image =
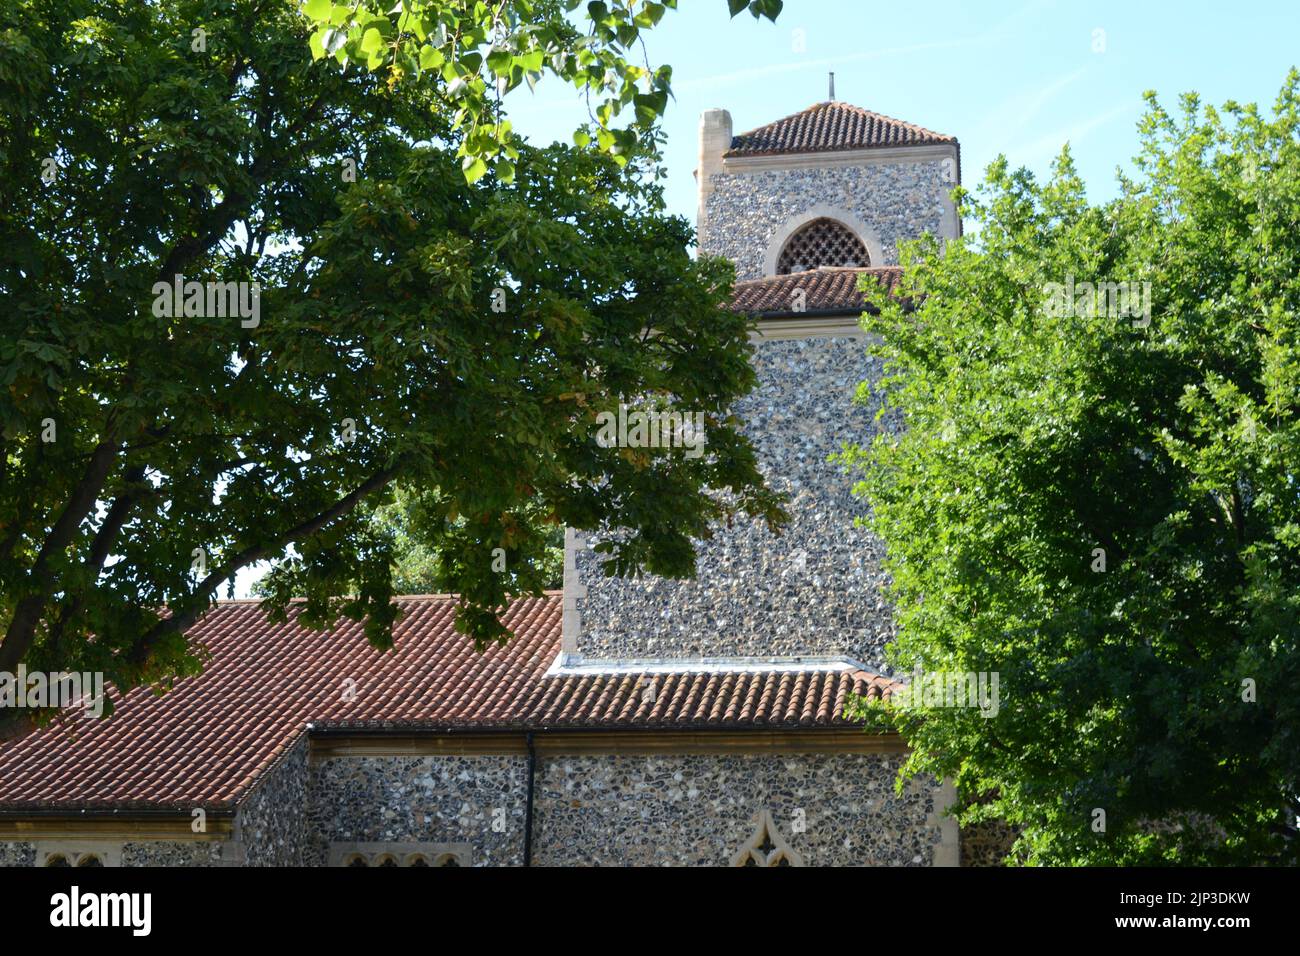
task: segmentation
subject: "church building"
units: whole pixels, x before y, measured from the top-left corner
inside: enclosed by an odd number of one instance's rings
[[[979,862],[983,851],[944,812],[956,799],[950,783],[919,778],[894,791],[907,748],[895,734],[869,734],[843,714],[850,695],[885,696],[902,687],[882,659],[892,631],[879,541],[854,521],[866,511],[832,453],[897,424],[853,400],[857,383],[880,375],[859,326],[863,274],[890,291],[899,279],[897,244],[927,233],[952,239],[961,229],[949,192],[961,181],[957,139],[832,99],[738,135],[726,110],[708,110],[700,120],[698,172],[698,251],[733,260],[738,278],[732,307],[751,316],[758,387],[737,405],[770,485],[788,496],[791,521],[779,538],[760,524],[736,524],[703,543],[695,579],[606,578],[590,534],[566,533],[563,590],[513,603],[505,617],[515,639],[479,654],[453,627],[454,602],[448,595],[403,597],[392,651],[377,653],[352,621],[325,632],[267,622],[256,601],[222,601],[188,633],[211,656],[203,672],[160,695],[141,688],[126,694],[109,720],[67,719],[0,744],[0,866],[517,866],[626,865],[797,866],[949,866]]]

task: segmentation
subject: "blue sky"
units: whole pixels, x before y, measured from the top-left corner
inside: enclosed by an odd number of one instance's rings
[[[1171,107],[1182,92],[1194,90],[1215,106],[1229,99],[1271,106],[1290,66],[1300,65],[1300,4],[1293,0],[1224,4],[1138,0],[1126,2],[969,2],[883,3],[872,0],[788,0],[776,24],[756,21],[746,13],[729,20],[725,0],[681,0],[681,10],[669,11],[646,43],[652,64],[672,63],[676,98],[666,117],[669,210],[694,220],[697,125],[701,110],[718,106],[730,110],[738,133],[827,99],[827,71],[836,72],[836,98],[957,137],[962,144],[963,182],[972,187],[996,154],[1005,152],[1012,164],[1043,173],[1064,142],[1069,141],[1094,201],[1114,195],[1114,169],[1134,155],[1143,91],[1154,88]],[[568,138],[586,110],[573,91],[550,77],[533,94],[522,88],[507,100],[515,127],[536,143]],[[1093,52],[1095,30],[1104,31],[1104,52]],[[796,31],[802,31],[803,51],[798,53]]]

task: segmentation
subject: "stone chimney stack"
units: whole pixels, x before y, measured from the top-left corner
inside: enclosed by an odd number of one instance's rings
[[[710,251],[707,223],[707,199],[713,190],[712,175],[721,171],[723,154],[730,149],[733,133],[732,117],[726,109],[710,109],[702,112],[699,129],[699,153],[696,173],[698,193],[697,226],[699,250],[703,252]]]

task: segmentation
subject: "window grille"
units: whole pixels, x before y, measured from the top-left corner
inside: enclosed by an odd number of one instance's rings
[[[865,267],[870,265],[869,256],[863,243],[855,234],[842,224],[830,218],[818,218],[802,227],[788,239],[778,259],[777,274],[786,274],[812,270],[822,266],[845,267]]]

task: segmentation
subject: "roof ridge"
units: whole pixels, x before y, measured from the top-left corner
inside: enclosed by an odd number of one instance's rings
[[[461,595],[449,592],[447,593],[424,593],[402,594],[393,595],[391,600],[396,601],[433,600],[447,600],[458,599]],[[218,599],[213,606],[226,606],[246,604],[259,604],[268,599],[260,597],[248,597],[244,598]],[[540,597],[560,597],[563,593],[563,589],[545,589]],[[527,594],[508,597],[507,600],[512,602],[522,600],[537,599],[536,595]],[[304,603],[308,598],[294,597],[289,599],[290,604]]]

